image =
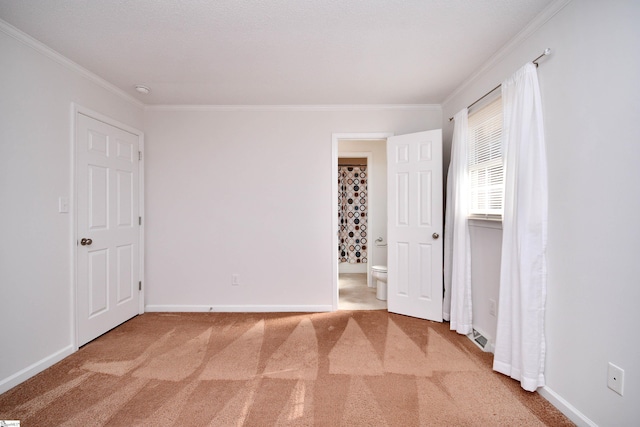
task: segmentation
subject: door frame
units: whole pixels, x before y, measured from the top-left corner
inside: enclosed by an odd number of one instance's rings
[[[77,127],[78,115],[81,114],[138,136],[138,150],[144,154],[144,134],[141,130],[134,128],[102,114],[78,104],[72,102],[71,107],[71,188],[70,193],[71,197],[69,202],[72,226],[71,247],[71,276],[72,284],[71,301],[72,311],[71,334],[74,351],[79,350],[78,339],[78,301],[77,297],[78,289],[77,264],[78,251],[77,200],[78,177],[77,160],[78,136]],[[144,269],[144,228],[145,224],[144,205],[144,157],[142,153],[138,165],[139,182],[138,189],[138,200],[139,216],[143,219],[139,227],[139,280],[145,284]],[[139,301],[138,314],[144,314],[144,304],[145,286],[139,292]]]
[[[338,209],[338,204],[336,195],[338,194],[338,185],[337,181],[338,175],[338,157],[350,157],[351,153],[349,155],[339,156],[339,152],[338,148],[340,140],[385,140],[395,134],[391,132],[371,132],[367,133],[332,133],[332,166],[331,164],[332,177],[331,208],[332,206],[332,229],[333,233],[331,241],[332,245],[331,253],[332,255],[332,311],[338,311],[339,295],[339,289],[338,278],[339,274],[338,267],[338,237],[339,227],[337,215]],[[368,227],[371,229],[371,218],[369,217]],[[369,268],[367,268],[367,275],[369,275]],[[371,193],[370,188],[369,186],[369,193]],[[370,158],[367,157],[369,163]]]

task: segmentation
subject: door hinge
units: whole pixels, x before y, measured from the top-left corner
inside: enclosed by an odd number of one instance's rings
[[[139,291],[143,290],[142,289],[142,283],[143,282],[139,281]]]
[[[139,159],[141,162],[142,158],[142,153],[143,152],[139,151]]]
[[[142,225],[142,219],[140,215],[139,218],[139,225]]]

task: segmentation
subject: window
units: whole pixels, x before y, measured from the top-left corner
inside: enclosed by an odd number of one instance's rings
[[[469,214],[471,218],[502,219],[503,193],[503,163],[501,146],[502,124],[503,126],[502,99],[500,97],[469,115],[468,124],[468,161],[470,196]]]

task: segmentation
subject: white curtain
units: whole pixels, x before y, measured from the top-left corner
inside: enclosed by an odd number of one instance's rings
[[[547,243],[547,170],[541,100],[536,67],[530,62],[524,66],[502,84],[502,92],[504,119],[502,145],[504,162],[505,182],[500,290],[496,344],[493,369],[520,381],[525,390],[532,391],[545,384],[544,376],[545,348],[544,324],[547,268],[545,255]]]
[[[445,239],[444,268],[445,290],[443,312],[444,320],[450,320],[450,329],[466,335],[472,332],[471,270],[470,241],[468,223],[469,186],[468,181],[468,109],[465,108],[454,116],[455,122],[452,143],[451,159],[447,179],[447,195],[445,221]]]

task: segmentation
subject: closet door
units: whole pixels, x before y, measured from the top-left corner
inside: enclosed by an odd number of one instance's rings
[[[78,345],[82,345],[138,314],[140,297],[139,280],[140,271],[139,174],[139,136],[79,113],[77,117],[76,149],[77,155],[76,179],[77,183],[77,244],[76,248],[77,270],[77,309]]]

